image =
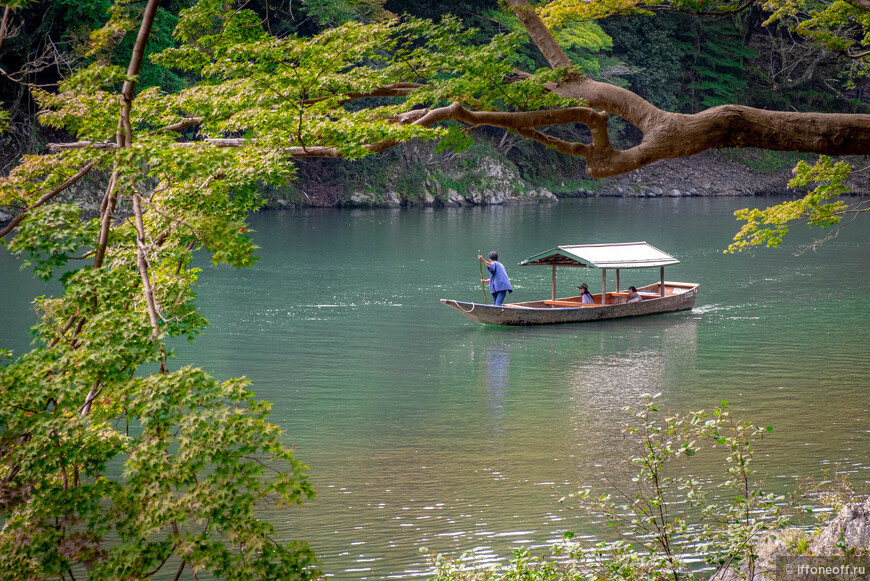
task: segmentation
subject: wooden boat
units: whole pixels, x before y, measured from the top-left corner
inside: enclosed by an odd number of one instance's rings
[[[523,260],[520,265],[548,265],[552,267],[552,290],[550,299],[506,304],[500,306],[444,299],[440,301],[476,323],[499,325],[528,325],[574,323],[675,312],[693,308],[700,284],[665,281],[664,267],[680,263],[677,259],[644,242],[628,243],[560,246]],[[594,303],[582,304],[580,296],[556,298],[556,267],[585,268],[597,268],[602,270],[602,292],[593,295]],[[643,300],[627,304],[628,293],[620,289],[620,269],[660,268],[660,281],[636,289]],[[616,269],[616,288],[611,293],[607,291],[607,269]]]

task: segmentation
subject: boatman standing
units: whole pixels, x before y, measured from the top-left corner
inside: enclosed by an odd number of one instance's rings
[[[498,254],[494,251],[489,253],[489,261],[483,258],[479,252],[478,256],[479,260],[483,262],[487,267],[492,276],[488,279],[480,279],[484,283],[488,282],[490,286],[490,291],[493,297],[493,303],[496,307],[502,305],[507,293],[513,290],[503,265],[498,260]]]

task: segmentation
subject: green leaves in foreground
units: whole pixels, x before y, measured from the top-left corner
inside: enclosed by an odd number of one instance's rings
[[[812,183],[819,184],[801,199],[786,202],[764,209],[744,209],[734,212],[737,218],[746,222],[735,236],[734,241],[725,251],[732,253],[756,246],[778,247],[792,224],[804,223],[811,227],[816,226],[823,229],[839,224],[843,216],[849,212],[849,207],[842,201],[827,202],[832,198],[845,194],[850,190],[844,183],[851,171],[852,166],[842,161],[835,163],[828,156],[822,156],[815,165],[811,166],[801,160],[794,169],[795,176],[789,183],[789,188],[804,187]]]
[[[61,274],[62,293],[34,301],[41,320],[33,329],[34,349],[15,358],[0,352],[0,579],[118,579],[215,577],[226,579],[312,579],[320,575],[308,545],[279,537],[270,521],[279,506],[288,509],[313,497],[305,466],[296,459],[279,428],[268,421],[269,403],[256,401],[246,379],[219,382],[195,366],[172,370],[169,338],[194,337],[207,325],[195,306],[194,252],[205,251],[214,262],[245,268],[257,260],[245,220],[262,202],[256,191],[259,183],[284,183],[294,172],[286,148],[252,112],[253,127],[237,126],[255,138],[225,148],[198,141],[179,143],[178,123],[188,114],[203,115],[204,135],[246,113],[254,95],[234,92],[231,78],[184,93],[189,99],[151,89],[134,96],[127,140],[114,141],[123,112],[117,94],[121,70],[94,64],[65,78],[57,92],[37,92],[42,121],[86,141],[59,152],[28,157],[0,182],[0,203],[20,207],[25,215],[7,246],[43,279]],[[77,207],[52,199],[89,172],[105,193],[99,218],[81,217]],[[253,23],[246,12],[223,32],[240,40],[263,37],[240,25]],[[218,12],[226,3],[203,2]],[[280,520],[293,518],[282,510]]]
[[[95,579],[139,577],[160,568],[176,572],[183,564],[195,571],[206,571],[225,579],[305,579],[317,577],[313,555],[304,543],[276,544],[274,528],[259,512],[258,505],[296,506],[313,495],[302,465],[282,442],[280,429],[267,421],[269,403],[255,401],[246,380],[218,382],[199,369],[183,368],[173,373],[134,378],[115,384],[99,395],[105,403],[86,415],[81,413],[84,397],[79,390],[45,389],[46,383],[31,375],[41,367],[37,353],[0,370],[4,405],[0,407],[0,455],[0,505],[7,520],[0,536],[0,561],[4,575],[32,579],[59,577],[85,567]]]

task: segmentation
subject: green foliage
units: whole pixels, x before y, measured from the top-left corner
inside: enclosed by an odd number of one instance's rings
[[[429,581],[584,581],[589,579],[583,564],[583,555],[569,544],[573,534],[569,532],[564,534],[564,542],[553,546],[550,554],[533,555],[530,551],[523,549],[516,549],[510,561],[504,565],[482,568],[473,565],[469,566],[466,562],[471,553],[464,553],[457,559],[451,559],[439,554],[428,554],[428,549],[422,548],[421,552],[427,554],[430,566],[436,574]]]
[[[850,212],[848,206],[841,200],[828,202],[833,198],[848,192],[849,188],[844,183],[851,171],[851,166],[843,161],[834,162],[830,157],[822,156],[815,165],[811,166],[801,160],[794,169],[795,176],[789,183],[789,187],[795,188],[807,186],[812,183],[819,184],[802,198],[763,209],[742,209],[735,212],[737,218],[746,222],[735,236],[734,241],[725,252],[733,253],[757,246],[778,247],[793,224],[802,223],[824,229],[839,224],[843,216]]]
[[[435,152],[440,153],[449,150],[458,153],[465,151],[473,145],[474,141],[460,126],[448,126],[446,133],[439,142]]]
[[[43,279],[62,271],[63,294],[35,301],[42,320],[34,329],[34,349],[14,360],[4,355],[0,368],[0,570],[31,579],[75,577],[132,578],[188,572],[230,579],[311,579],[320,576],[312,551],[302,542],[276,542],[274,526],[259,512],[264,504],[291,508],[314,496],[304,466],[295,457],[278,427],[268,421],[269,403],[256,401],[245,378],[220,382],[194,367],[169,370],[169,338],[197,336],[207,323],[195,307],[193,252],[208,251],[213,261],[245,268],[257,258],[244,219],[261,204],[256,187],[259,183],[283,184],[294,172],[281,144],[267,138],[238,147],[176,146],[178,134],[161,128],[179,118],[180,97],[148,88],[135,97],[132,115],[135,148],[78,148],[63,153],[27,157],[0,184],[0,205],[31,207],[8,246]],[[95,62],[65,79],[56,93],[38,92],[44,122],[87,140],[105,142],[115,135],[121,110],[115,90],[124,76],[122,68]],[[39,201],[49,190],[60,189],[86,164],[111,175],[109,191],[124,210],[137,209],[130,220],[119,220],[107,212],[115,203],[107,196],[100,220],[82,220],[75,206]],[[214,77],[194,104],[219,111],[215,125],[228,122],[226,115],[243,110],[249,101],[234,107],[235,94]],[[212,46],[244,46],[264,39],[248,30],[249,13],[239,13],[237,22],[224,22],[212,11],[227,44],[213,36]],[[104,260],[71,269],[73,258],[89,259],[102,252]],[[113,30],[132,4],[123,5],[103,33]]]
[[[420,21],[412,23],[418,40],[425,43],[425,48],[419,48],[402,39],[396,46],[396,60],[411,61],[419,79],[425,71],[430,83],[415,92],[407,101],[407,105],[414,105],[458,101],[479,110],[497,110],[528,111],[544,108],[571,105],[572,101],[558,96],[545,90],[542,83],[559,80],[564,72],[545,68],[539,69],[530,77],[507,84],[502,80],[513,75],[517,52],[526,33],[516,32],[493,36],[489,43],[480,46],[471,44],[474,31],[462,29],[455,20],[445,19],[437,28]]]
[[[20,224],[18,234],[7,246],[12,252],[25,257],[21,264],[22,269],[32,267],[36,276],[44,280],[51,278],[55,269],[66,267],[71,254],[83,247],[93,246],[98,230],[98,226],[95,221],[83,222],[79,219],[80,208],[73,204],[54,204],[37,208]]]
[[[597,23],[589,21],[568,22],[553,31],[556,39],[577,69],[585,74],[596,75],[599,71],[598,53],[610,50],[613,46],[613,41]],[[544,64],[538,50],[527,36],[525,29],[513,14],[502,10],[492,10],[483,12],[483,16],[497,23],[500,30],[504,29],[527,38],[511,60],[513,65],[523,70],[536,70]]]
[[[123,578],[157,569],[174,555],[181,555],[188,566],[229,579],[314,578],[313,559],[305,544],[275,545],[270,539],[275,529],[255,513],[254,506],[260,501],[294,505],[313,495],[300,464],[282,443],[278,429],[265,421],[268,405],[255,401],[242,379],[219,383],[198,369],[184,368],[173,373],[133,378],[124,370],[127,358],[137,353],[157,355],[147,340],[148,321],[140,321],[140,333],[126,321],[101,321],[102,328],[110,324],[118,331],[103,351],[109,362],[92,361],[100,354],[90,349],[68,350],[66,364],[80,369],[48,381],[45,375],[58,372],[56,362],[37,350],[0,370],[5,405],[0,408],[3,437],[4,485],[0,496],[6,523],[0,538],[0,559],[6,571],[14,570],[23,578],[61,577],[84,564],[93,578]],[[89,379],[112,372],[91,414],[82,414]],[[119,281],[118,291],[126,295],[131,281]],[[250,461],[252,457],[269,458],[266,463]],[[123,458],[122,475],[114,465]],[[24,437],[28,444],[9,446]],[[124,419],[118,430],[117,417]]]
[[[746,61],[756,56],[756,52],[744,46],[740,20],[734,19],[707,23],[701,21],[692,29],[695,39],[694,43],[698,48],[690,68],[695,78],[687,87],[693,90],[693,110],[698,110],[699,106],[710,107],[738,102],[742,91],[747,87],[746,70]]]
[[[626,64],[617,67],[623,71],[618,74],[628,81],[628,87],[659,107],[668,110],[677,110],[679,106],[679,92],[683,82],[684,61],[694,51],[688,35],[690,19],[684,14],[665,13],[652,18],[643,17],[610,19],[602,22],[602,28],[614,41],[613,54]]]

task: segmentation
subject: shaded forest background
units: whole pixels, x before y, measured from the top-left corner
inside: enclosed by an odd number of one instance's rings
[[[589,76],[630,89],[662,109],[689,114],[724,103],[738,103],[764,109],[847,113],[870,112],[870,83],[852,62],[777,25],[764,26],[765,12],[755,7],[732,15],[701,17],[667,10],[652,17],[614,17],[600,22],[577,24],[562,41],[569,55]],[[297,180],[285,189],[264,192],[278,205],[297,204],[318,206],[420,203],[433,192],[452,192],[470,199],[469,184],[462,181],[463,168],[480,167],[483,159],[510,181],[515,171],[526,189],[521,196],[541,187],[557,195],[574,195],[607,191],[623,194],[640,191],[632,184],[645,183],[644,191],[666,195],[682,182],[683,194],[705,193],[704,164],[716,166],[715,174],[730,177],[730,182],[706,193],[747,194],[780,193],[798,156],[771,152],[711,152],[698,161],[654,164],[635,175],[603,182],[587,178],[583,160],[551,152],[541,145],[496,128],[474,129],[475,145],[463,154],[438,154],[427,144],[408,144],[359,161],[317,159],[297,161]],[[0,95],[7,117],[7,131],[0,136],[0,174],[5,175],[23,155],[45,151],[45,144],[68,139],[38,124],[30,87],[50,87],[75,68],[95,59],[120,64],[128,62],[134,39],[131,34],[120,36],[107,53],[91,54],[84,48],[91,32],[106,22],[111,0],[56,0],[29,3],[16,12],[16,25],[0,49]],[[437,21],[450,13],[478,32],[482,44],[494,33],[516,26],[494,0],[251,0],[246,7],[259,13],[273,34],[308,36],[347,20],[369,21],[405,13]],[[189,0],[163,0],[148,47],[149,55],[173,45],[172,34],[179,12],[193,3]],[[154,65],[146,58],[136,90],[156,86],[173,93],[194,81],[183,74]],[[631,146],[641,138],[637,129],[615,118],[609,127],[617,147]],[[530,70],[548,66],[530,42],[521,50],[522,68]],[[586,127],[560,127],[568,140],[581,137]],[[383,188],[394,190],[392,201],[384,198]],[[446,193],[434,202],[448,202]],[[467,180],[484,180],[478,173]],[[735,187],[750,180],[758,184]],[[697,175],[686,177],[692,167]]]

